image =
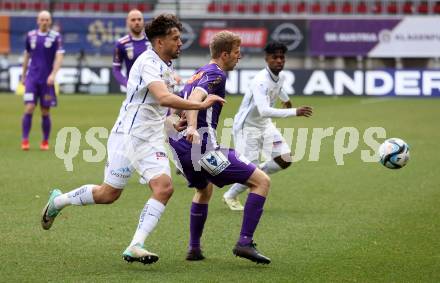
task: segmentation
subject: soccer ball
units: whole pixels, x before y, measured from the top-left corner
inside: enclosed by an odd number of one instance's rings
[[[410,155],[409,151],[409,147],[407,143],[401,139],[397,138],[391,138],[384,141],[379,148],[380,162],[386,167],[392,169],[400,169],[406,165],[409,159]]]

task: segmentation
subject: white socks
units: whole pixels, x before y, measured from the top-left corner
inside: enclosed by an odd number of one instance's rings
[[[145,206],[140,215],[139,223],[136,231],[130,246],[132,246],[139,243],[139,244],[143,245],[150,232],[152,232],[156,226],[161,216],[165,209],[165,205],[158,201],[154,199],[150,198],[145,205]]]
[[[262,163],[258,166],[261,170],[267,174],[273,174],[283,169],[274,161],[270,160],[263,163]],[[236,197],[247,189],[247,186],[242,184],[236,183],[234,184],[233,184],[229,190],[224,193],[224,198],[236,198]]]
[[[224,193],[224,198],[236,198],[240,193],[244,192],[247,188],[247,186],[239,183],[234,183],[229,190]]]
[[[94,186],[97,186],[93,184],[89,184],[80,187],[67,193],[63,194],[59,196],[54,199],[54,204],[56,209],[61,209],[69,205],[79,205],[79,206],[91,204],[95,204],[92,191]]]
[[[259,167],[261,170],[268,174],[272,174],[277,172],[283,169],[275,162],[276,161],[270,160],[260,164]]]

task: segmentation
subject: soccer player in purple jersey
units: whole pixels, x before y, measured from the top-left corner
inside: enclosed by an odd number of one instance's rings
[[[253,236],[263,211],[263,207],[270,187],[270,178],[261,170],[230,148],[220,148],[216,141],[216,129],[222,108],[220,102],[205,110],[186,111],[187,129],[179,135],[168,138],[176,160],[188,182],[189,187],[194,187],[196,191],[192,201],[190,216],[190,239],[187,260],[200,260],[204,259],[200,246],[200,240],[208,212],[208,204],[212,194],[213,184],[219,187],[235,183],[240,183],[248,185],[250,190],[245,206],[240,236],[233,250],[234,255],[259,263],[267,264],[271,262],[269,258],[261,254],[255,247]],[[240,58],[240,36],[228,31],[222,31],[215,35],[210,44],[211,59],[210,63],[198,69],[182,90],[181,96],[186,97],[191,101],[200,101],[214,94],[225,98],[226,71],[232,71]]]
[[[57,102],[54,85],[56,75],[62,63],[64,51],[61,36],[58,32],[50,29],[51,23],[51,14],[47,11],[42,11],[38,14],[37,21],[38,29],[28,32],[26,39],[26,47],[24,56],[21,81],[25,86],[24,102],[25,106],[24,115],[22,119],[22,141],[21,146],[23,150],[29,150],[29,134],[31,129],[33,112],[39,101],[42,117],[42,124],[43,138],[39,149],[48,151],[49,147],[48,141],[51,129],[50,108],[56,106]]]
[[[112,71],[113,75],[119,83],[121,85],[126,87],[129,73],[131,68],[137,57],[145,51],[150,45],[150,43],[144,32],[144,19],[142,13],[138,10],[134,9],[129,12],[126,20],[129,33],[116,41],[113,58],[113,67]],[[125,63],[126,75],[122,74],[122,64]]]

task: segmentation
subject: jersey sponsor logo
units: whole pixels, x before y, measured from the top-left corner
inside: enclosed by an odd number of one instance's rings
[[[46,48],[50,48],[52,45],[53,41],[54,40],[48,37],[45,39],[44,45]]]
[[[162,159],[166,159],[167,157],[166,153],[162,152],[156,152],[156,158],[157,160]]]
[[[230,162],[221,151],[209,151],[202,156],[201,160],[198,162],[204,170],[206,170],[210,175],[215,176],[219,174],[225,170],[231,163]]]
[[[112,170],[110,171],[111,175],[112,175],[119,178],[129,178],[131,176],[131,172],[129,168],[127,167],[122,167],[124,168],[115,169],[117,170]]]

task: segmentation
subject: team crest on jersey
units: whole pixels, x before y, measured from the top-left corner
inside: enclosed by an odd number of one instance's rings
[[[134,58],[134,50],[133,46],[129,45],[128,46],[126,45],[127,46],[126,49],[127,58],[131,60]]]
[[[44,45],[46,48],[50,48],[52,46],[53,40],[51,38],[47,37],[45,40]]]

